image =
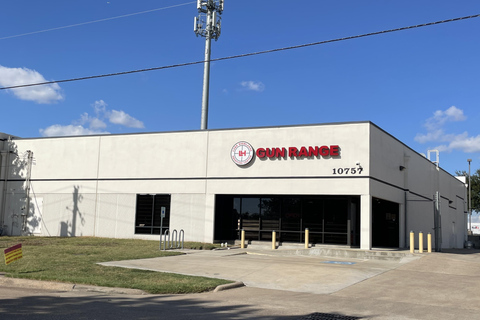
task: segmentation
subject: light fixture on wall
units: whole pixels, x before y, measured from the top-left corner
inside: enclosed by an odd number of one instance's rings
[[[403,166],[399,166],[399,170],[402,171],[403,171],[407,168]]]

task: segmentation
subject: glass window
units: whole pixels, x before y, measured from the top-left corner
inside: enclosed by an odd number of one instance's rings
[[[241,198],[234,198],[234,213],[238,215],[240,212],[241,214]]]
[[[280,217],[281,203],[281,198],[277,197],[273,197],[269,198],[261,198],[261,212],[262,218],[267,219],[279,219]]]
[[[135,234],[159,234],[164,232],[169,228],[170,208],[171,196],[162,194],[150,194],[144,195],[138,194],[137,197],[135,226]],[[165,212],[165,216],[162,221],[161,214],[163,210]]]
[[[301,199],[297,198],[288,198],[288,197],[283,199],[283,207],[282,212],[283,214],[282,218],[289,220],[297,220],[301,218],[302,217],[301,212]]]
[[[242,201],[242,217],[245,219],[258,219],[260,216],[260,198],[243,198]]]

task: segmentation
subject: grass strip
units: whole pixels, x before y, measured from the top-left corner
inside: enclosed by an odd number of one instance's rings
[[[139,289],[154,294],[173,294],[198,293],[213,290],[216,286],[232,282],[225,280],[132,269],[101,266],[96,264],[101,262],[171,256],[180,254],[172,251],[160,251],[158,241],[85,237],[62,238],[56,237],[0,237],[0,244],[1,256],[3,259],[3,250],[16,244],[22,243],[23,253],[23,258],[8,265],[4,265],[4,260],[0,262],[0,272],[5,272],[8,277],[53,281],[110,287],[115,287]],[[215,245],[199,243],[185,243],[185,248],[194,248],[213,249]]]

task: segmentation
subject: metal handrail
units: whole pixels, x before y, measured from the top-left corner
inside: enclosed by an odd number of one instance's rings
[[[238,232],[241,232],[243,230],[246,232],[251,232],[258,233],[260,241],[261,234],[268,233],[272,233],[274,230],[278,235],[279,241],[282,237],[282,234],[296,234],[301,235],[306,234],[304,230],[293,231],[295,230],[287,230],[261,229],[263,230],[255,229],[247,229],[243,228],[241,229],[234,229]],[[346,236],[347,238],[347,244],[349,241],[349,232],[340,232],[320,231],[309,231],[310,236],[315,235],[321,235],[321,242],[318,243],[325,243],[325,241],[324,237],[327,235],[339,235]],[[298,241],[302,243],[302,240]]]
[[[269,229],[261,229],[263,230],[255,229],[249,229],[244,228],[240,229],[234,229],[237,231],[245,230],[246,233],[247,231],[254,232],[267,232],[271,233],[271,232],[275,231],[278,233],[305,233],[305,231],[304,230],[298,231],[287,230]],[[336,234],[345,235],[349,233],[347,232],[337,232],[309,231],[310,234]]]

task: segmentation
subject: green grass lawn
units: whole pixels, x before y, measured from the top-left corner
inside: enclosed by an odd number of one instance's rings
[[[222,284],[230,283],[230,281],[200,277],[186,276],[174,274],[122,268],[101,266],[95,263],[101,262],[159,257],[177,255],[178,253],[167,251],[159,251],[159,241],[131,240],[85,237],[64,238],[50,237],[0,237],[0,248],[2,261],[0,261],[0,272],[4,272],[10,277],[64,282],[76,284],[84,284],[111,287],[116,287],[140,289],[150,293],[161,294],[195,293],[209,291]],[[23,258],[6,266],[3,257],[3,250],[22,242]],[[215,247],[211,244],[191,243],[185,243],[185,248],[200,248],[209,249]]]

